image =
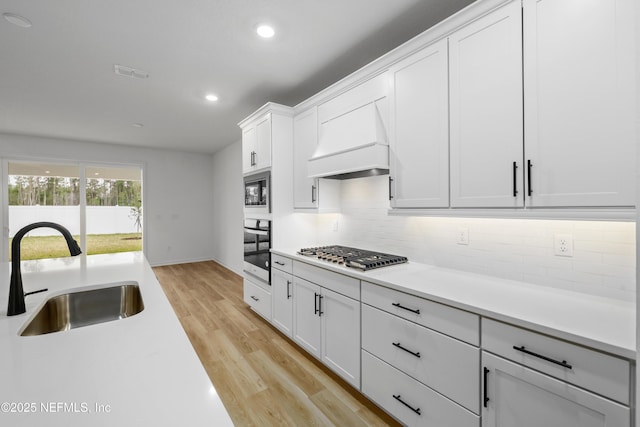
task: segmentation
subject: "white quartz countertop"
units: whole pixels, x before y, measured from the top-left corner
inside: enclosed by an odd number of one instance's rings
[[[462,309],[490,318],[526,328],[629,359],[636,360],[636,308],[634,303],[536,285],[484,275],[460,271],[412,262],[368,271],[362,271],[296,254],[296,250],[283,250],[271,249],[274,253],[373,283]]]
[[[49,292],[26,296],[27,313],[10,317],[6,316],[10,271],[10,263],[0,263],[0,425],[7,426],[202,426],[232,426],[231,420],[144,256],[139,252],[117,254],[85,256],[22,262],[22,271],[25,293],[47,287]],[[21,337],[18,333],[46,299],[71,289],[89,288],[124,281],[135,281],[139,284],[145,309],[135,316],[110,322],[45,335]]]

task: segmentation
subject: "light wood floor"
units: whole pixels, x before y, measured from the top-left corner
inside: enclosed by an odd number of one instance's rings
[[[214,262],[203,262],[153,268],[155,273],[231,417],[236,426],[375,426],[400,425],[312,357],[307,354],[251,310],[242,300],[242,278]]]

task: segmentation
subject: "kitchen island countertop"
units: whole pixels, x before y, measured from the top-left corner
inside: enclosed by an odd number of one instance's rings
[[[635,303],[549,287],[535,285],[517,281],[412,262],[366,271],[362,271],[300,255],[294,250],[271,249],[274,253],[362,280],[411,294],[478,314],[485,317],[505,322],[570,341],[605,352],[632,360],[636,360],[636,310]]]
[[[22,273],[25,292],[48,288],[47,292],[26,296],[27,313],[7,318],[6,311],[9,288],[10,263],[0,264],[0,364],[0,425],[23,426],[173,426],[178,425],[201,426],[231,426],[232,422],[142,252],[130,252],[118,254],[85,256],[22,262]],[[125,281],[135,281],[139,283],[145,310],[132,317],[46,335],[22,337],[18,333],[48,297],[74,289],[90,288]]]

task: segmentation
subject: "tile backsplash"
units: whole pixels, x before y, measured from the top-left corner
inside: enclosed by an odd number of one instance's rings
[[[342,244],[404,255],[413,261],[490,275],[519,281],[630,301],[635,301],[635,222],[468,218],[389,216],[387,176],[343,180],[341,195],[342,210],[340,214],[322,214],[317,217],[318,244]],[[573,257],[555,255],[554,244],[557,235],[569,235],[573,241]],[[468,230],[468,245],[459,244],[459,234]]]

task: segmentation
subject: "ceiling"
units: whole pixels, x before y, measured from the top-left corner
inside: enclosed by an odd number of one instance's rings
[[[0,132],[211,153],[240,139],[238,122],[269,101],[294,106],[469,4],[472,0],[58,0],[0,0],[0,13],[16,13],[31,21],[31,28],[19,27],[0,17]],[[116,64],[139,69],[150,74],[146,80],[120,76],[113,73]],[[260,39],[255,32],[257,25],[264,22],[272,24],[277,33],[272,39]],[[211,92],[220,98],[215,102],[205,101],[204,95]]]

